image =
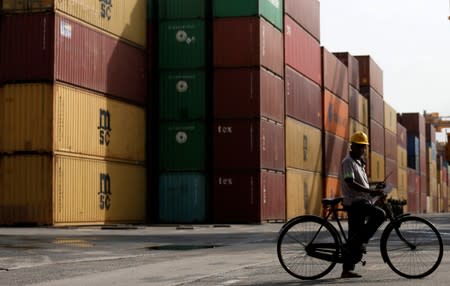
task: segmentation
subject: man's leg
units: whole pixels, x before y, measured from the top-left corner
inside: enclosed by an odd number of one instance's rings
[[[369,205],[365,210],[365,214],[368,218],[368,220],[365,224],[362,229],[361,236],[362,234],[363,243],[368,243],[368,242],[376,232],[381,225],[385,220],[386,216],[385,211],[379,207],[373,205]]]

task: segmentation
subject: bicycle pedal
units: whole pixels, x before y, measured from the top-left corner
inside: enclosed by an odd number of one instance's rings
[[[366,265],[366,261],[361,261],[362,266],[365,266]]]

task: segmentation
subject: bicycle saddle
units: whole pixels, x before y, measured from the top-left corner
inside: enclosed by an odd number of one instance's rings
[[[326,198],[322,199],[322,204],[325,206],[334,206],[342,202],[343,201],[343,197],[338,197],[336,198]]]

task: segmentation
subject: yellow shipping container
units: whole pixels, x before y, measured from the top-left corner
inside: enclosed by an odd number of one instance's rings
[[[399,199],[407,199],[408,186],[407,184],[408,180],[408,176],[407,169],[405,168],[401,168],[399,167],[397,171],[398,178],[397,179],[397,186]]]
[[[41,225],[57,225],[123,223],[141,223],[145,222],[146,206],[146,170],[144,166],[78,157],[59,155],[13,155],[0,157],[0,225],[7,225],[26,223],[31,223]]]
[[[355,132],[360,131],[364,132],[365,134],[369,134],[368,128],[361,123],[356,120],[352,118],[350,118],[349,121],[349,139],[348,137],[349,143],[351,137]]]
[[[105,97],[95,93],[65,85],[36,83],[37,84],[17,84],[5,85],[0,95],[0,110],[3,114],[0,118],[0,152],[31,151],[50,152],[59,151],[125,160],[140,161],[145,161],[145,142],[146,118],[144,108],[139,107]]]
[[[385,178],[385,163],[384,156],[372,151],[371,153],[370,151],[370,174],[369,172],[370,177],[369,180],[372,181],[383,181]]]
[[[397,159],[398,167],[401,168],[407,168],[407,150],[404,148],[400,146],[398,146],[397,149]]]
[[[316,172],[322,172],[322,134],[321,130],[288,117],[286,119],[286,165],[290,168],[294,168]]]
[[[147,0],[117,0],[113,1],[107,0],[3,0],[2,5],[2,11],[9,13],[16,12],[59,11],[94,26],[110,33],[120,38],[125,39],[142,47],[146,47],[146,36]]]
[[[391,131],[396,134],[397,132],[397,114],[396,110],[387,103],[385,101],[384,106],[384,124],[385,128]]]
[[[287,187],[286,200],[287,220],[300,215],[309,214],[321,215],[322,207],[321,201],[322,199],[322,178],[320,173],[288,168],[286,174]]]
[[[360,94],[360,99],[358,102],[360,106],[359,109],[359,115],[358,115],[360,119],[362,124],[365,126],[369,126],[369,110],[368,99],[361,95]]]

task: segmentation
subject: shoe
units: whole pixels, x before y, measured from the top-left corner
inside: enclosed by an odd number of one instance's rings
[[[342,278],[361,278],[362,276],[356,273],[349,271],[344,271],[346,272],[342,272],[341,277]]]

